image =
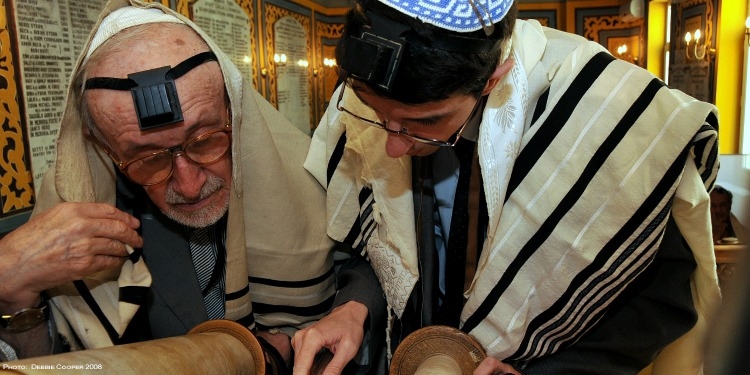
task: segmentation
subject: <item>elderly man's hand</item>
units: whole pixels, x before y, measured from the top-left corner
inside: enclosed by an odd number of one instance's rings
[[[357,353],[364,337],[364,325],[368,316],[368,309],[364,304],[354,301],[350,301],[336,308],[328,315],[315,324],[296,332],[292,340],[292,345],[295,351],[294,374],[307,374],[311,372],[316,355],[324,348],[329,349],[333,356],[320,374],[327,375],[336,375],[341,374],[345,366]]]
[[[0,239],[0,312],[13,312],[33,305],[39,301],[39,295],[43,290],[105,270],[121,266],[128,255],[125,245],[129,245],[135,248],[143,246],[143,241],[136,231],[140,224],[138,220],[108,204],[100,203],[62,203],[32,218],[26,223]]]

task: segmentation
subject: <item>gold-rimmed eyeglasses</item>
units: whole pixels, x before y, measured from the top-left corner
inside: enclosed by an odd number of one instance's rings
[[[477,100],[473,108],[468,117],[453,135],[449,139],[444,141],[440,140],[422,137],[409,133],[407,127],[402,127],[398,130],[394,130],[387,127],[387,120],[383,122],[362,117],[346,109],[342,104],[345,89],[349,84],[345,81],[339,95],[336,106],[338,110],[346,113],[367,124],[381,129],[391,134],[400,135],[421,143],[439,147],[454,147],[460,138],[462,133],[469,122],[473,117],[478,108],[481,101],[481,93],[477,96]]]
[[[110,149],[102,141],[87,133],[86,138],[98,145],[110,158],[124,175],[137,184],[144,186],[150,186],[160,184],[171,177],[174,169],[174,158],[179,155],[183,155],[193,163],[202,166],[216,162],[227,153],[231,145],[231,123],[226,123],[224,127],[210,131],[188,139],[181,144],[154,152],[138,158],[125,162],[118,160]]]

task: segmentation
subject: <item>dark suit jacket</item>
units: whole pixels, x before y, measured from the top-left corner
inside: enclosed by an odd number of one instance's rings
[[[192,260],[189,246],[184,228],[162,214],[151,202],[141,187],[136,186],[122,178],[118,178],[117,195],[117,207],[139,218],[144,244],[142,255],[152,275],[152,285],[147,295],[140,297],[146,300],[134,323],[130,325],[123,340],[129,342],[183,335],[198,324],[208,320],[200,288]]]

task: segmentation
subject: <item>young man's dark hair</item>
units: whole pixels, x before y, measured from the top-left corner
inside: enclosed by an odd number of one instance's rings
[[[460,33],[443,29],[408,16],[376,0],[360,0],[348,14],[345,28],[336,50],[336,57],[341,67],[342,76],[349,74],[349,70],[367,64],[359,55],[347,53],[351,38],[359,36],[373,24],[372,15],[384,16],[383,22],[393,22],[406,26],[400,37],[406,40],[399,65],[392,79],[393,84],[390,90],[386,90],[365,80],[358,80],[367,84],[376,94],[405,103],[416,104],[445,99],[457,94],[468,94],[475,96],[484,88],[488,79],[510,46],[502,43],[509,39],[512,34],[517,15],[517,8],[514,1],[505,17],[494,25],[494,31],[488,36],[483,29],[468,33]],[[446,40],[452,37],[459,37],[465,40],[457,44],[465,44],[471,39],[475,40],[479,46],[490,46],[491,50],[484,52],[459,52],[431,46],[432,42],[438,40]]]

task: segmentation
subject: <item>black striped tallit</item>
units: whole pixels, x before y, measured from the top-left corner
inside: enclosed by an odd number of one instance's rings
[[[567,285],[564,291],[547,309],[531,316],[517,350],[507,359],[526,360],[550,354],[573,343],[592,327],[605,313],[609,305],[650,263],[658,247],[671,207],[671,200],[689,155],[696,154],[695,163],[706,170],[708,177],[715,161],[715,129],[707,124],[695,136],[691,136],[678,152],[673,153],[671,161],[665,161],[666,166],[663,174],[649,194],[643,198],[638,208],[629,213],[629,219],[596,252],[596,256],[589,264],[568,280],[559,280],[561,284]],[[593,182],[598,175],[606,173],[614,152],[619,148],[632,146],[623,142],[633,142],[629,133],[644,113],[658,105],[657,96],[666,96],[668,90],[662,82],[656,79],[652,79],[629,104],[629,109],[612,126],[607,136],[597,144],[585,143],[586,147],[593,148],[592,155],[569,186],[558,186],[565,191],[562,198],[525,242],[476,310],[465,320],[462,330],[468,332],[477,329],[511,288],[533,258],[544,257],[544,252],[554,251],[546,243],[555,233],[567,230],[563,221],[582,200],[590,199]],[[537,167],[538,161],[545,156],[562,133],[578,131],[576,127],[569,129],[571,114],[592,103],[587,96],[594,85],[600,85],[619,70],[609,68],[614,58],[601,52],[590,60],[561,97],[534,126],[537,130],[524,146],[514,166],[507,193],[506,201],[520,189],[533,189],[533,186],[524,186],[525,180]],[[704,183],[708,186],[712,183],[704,179]]]

